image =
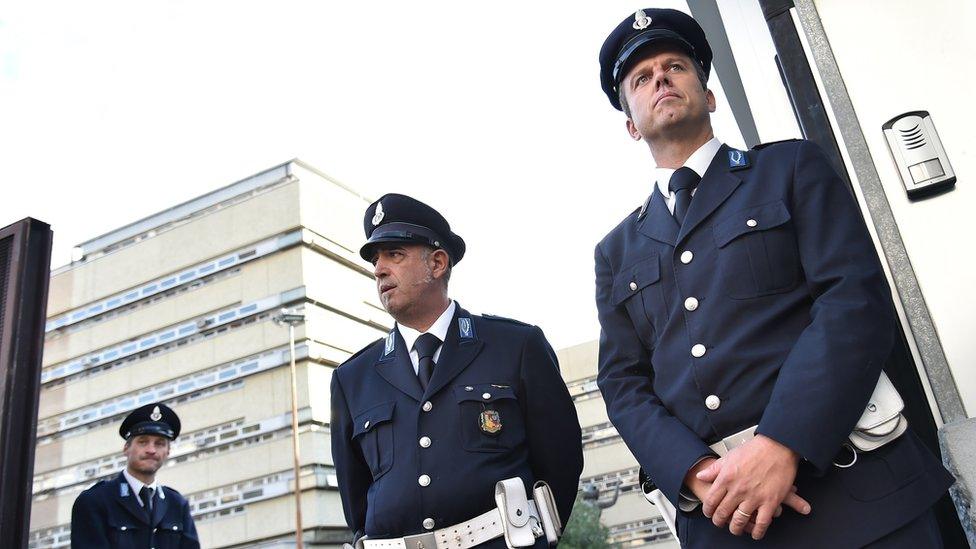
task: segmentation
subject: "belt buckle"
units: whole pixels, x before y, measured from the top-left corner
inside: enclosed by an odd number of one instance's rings
[[[404,544],[406,549],[437,549],[436,539],[434,533],[424,533],[413,535],[403,537]]]

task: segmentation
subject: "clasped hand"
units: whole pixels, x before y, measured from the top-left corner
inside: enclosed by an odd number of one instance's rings
[[[764,537],[773,519],[781,514],[783,504],[804,515],[811,513],[811,505],[796,493],[795,480],[800,457],[789,448],[763,435],[758,435],[720,459],[710,458],[700,463],[689,472],[686,484],[702,501],[702,512],[719,528],[727,526],[732,534],[737,535],[748,532],[756,541]]]

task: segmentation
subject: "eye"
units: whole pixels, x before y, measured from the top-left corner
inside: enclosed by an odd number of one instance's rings
[[[640,86],[644,84],[648,81],[649,81],[649,77],[645,74],[641,74],[643,75],[640,75],[635,78],[633,83],[635,88]]]
[[[669,70],[674,71],[680,71],[684,70],[684,66],[678,63],[673,63],[669,66]]]

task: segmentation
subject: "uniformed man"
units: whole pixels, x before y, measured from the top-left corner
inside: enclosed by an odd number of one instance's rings
[[[565,524],[573,504],[582,467],[581,432],[572,400],[559,372],[556,358],[540,328],[502,317],[473,315],[447,296],[451,271],[464,257],[465,243],[434,208],[405,195],[387,194],[368,207],[364,218],[366,241],[359,254],[373,265],[380,302],[397,323],[387,336],[364,348],[335,370],[332,380],[332,449],[346,521],[362,547],[400,547],[505,548],[507,539],[517,546],[547,546],[537,512],[543,500],[497,512],[496,483],[513,478],[518,486],[507,496],[510,505],[524,488],[526,499],[539,499],[532,489],[537,481],[547,482],[554,494],[559,519]],[[514,521],[516,527],[503,531],[500,519]]]
[[[651,195],[596,246],[596,300],[602,329],[598,381],[613,423],[653,483],[680,509],[676,519],[680,542],[687,547],[753,547],[757,545],[783,547],[934,547],[940,544],[931,508],[953,480],[910,430],[875,451],[853,454],[845,442],[864,410],[891,349],[896,326],[884,274],[854,198],[818,146],[803,140],[766,144],[744,152],[723,144],[714,137],[709,119],[717,101],[706,85],[712,54],[702,28],[689,16],[676,10],[645,9],[625,19],[610,34],[600,51],[601,84],[612,105],[625,113],[628,135],[647,144],[657,167]]]
[[[156,474],[164,464],[170,452],[170,444],[179,434],[181,426],[179,418],[173,410],[161,403],[152,403],[134,410],[123,421],[118,432],[125,441],[123,452],[127,459],[126,468],[113,479],[100,481],[80,494],[73,504],[71,526],[71,547],[75,549],[102,549],[111,548],[200,549],[197,534],[187,500],[174,489],[157,484]]]

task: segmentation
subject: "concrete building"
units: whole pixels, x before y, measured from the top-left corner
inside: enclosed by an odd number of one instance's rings
[[[67,547],[71,508],[78,493],[98,480],[118,474],[125,464],[117,428],[125,414],[140,405],[161,399],[180,414],[184,429],[158,479],[188,497],[204,547],[288,546],[295,537],[289,360],[289,330],[271,321],[283,306],[303,310],[307,321],[296,328],[302,507],[305,540],[308,546],[335,546],[348,539],[329,450],[329,385],[332,368],[361,347],[383,335],[393,323],[377,302],[371,274],[359,257],[361,217],[368,200],[296,159],[79,245],[82,258],[52,272],[37,439],[31,533],[31,548]]]
[[[584,468],[581,480],[581,488],[594,484],[599,491],[599,504],[607,507],[602,511],[601,522],[610,529],[610,541],[620,547],[628,548],[652,546],[657,549],[678,548],[678,544],[655,508],[643,498],[638,485],[638,466],[635,459],[609,420],[604,401],[596,383],[598,350],[598,341],[592,341],[557,351],[561,372],[574,400],[582,429],[584,456]]]
[[[188,497],[204,548],[292,546],[294,538],[294,510],[288,329],[272,321],[283,307],[303,311],[306,321],[296,329],[303,533],[307,546],[336,547],[348,539],[329,448],[329,385],[332,368],[364,345],[384,335],[394,323],[377,302],[371,272],[359,257],[361,216],[369,200],[296,159],[80,244],[80,259],[52,272],[37,437],[30,548],[37,549],[69,546],[71,506],[78,494],[98,480],[117,475],[126,464],[117,428],[128,411],[151,401],[165,401],[180,414],[184,429],[158,479]],[[585,462],[582,484],[597,486],[602,503],[616,502],[602,513],[613,542],[622,547],[677,547],[662,520],[638,492],[636,463],[610,423],[596,384],[596,341],[558,351],[563,374],[576,403],[583,430]]]

